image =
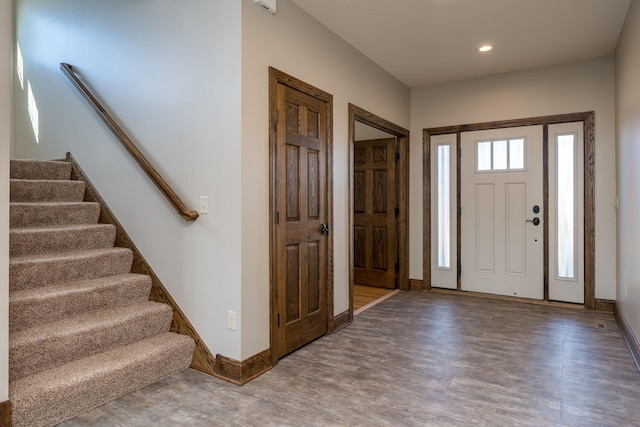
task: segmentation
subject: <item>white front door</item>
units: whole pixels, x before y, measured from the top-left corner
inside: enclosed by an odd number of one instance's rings
[[[485,131],[462,132],[461,137],[461,286],[462,290],[537,299],[544,299],[544,291],[543,154],[543,126],[527,126]]]

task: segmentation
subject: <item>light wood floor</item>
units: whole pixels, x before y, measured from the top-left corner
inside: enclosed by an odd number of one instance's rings
[[[356,316],[353,324],[337,333],[323,337],[284,358],[270,371],[241,388],[189,369],[65,423],[63,427],[94,426],[436,426],[640,426],[640,377],[612,315],[578,310],[436,293],[400,292]]]
[[[358,314],[363,311],[375,305],[398,292],[398,290],[374,287],[370,286],[354,285],[353,289],[354,309],[354,314]]]

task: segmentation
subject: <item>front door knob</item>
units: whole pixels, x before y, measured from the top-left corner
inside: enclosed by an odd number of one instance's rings
[[[527,219],[526,222],[530,222],[533,223],[534,226],[538,226],[540,223],[540,219],[538,217],[534,217],[531,221],[531,219]]]

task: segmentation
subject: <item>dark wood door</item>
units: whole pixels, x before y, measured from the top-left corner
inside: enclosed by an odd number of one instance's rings
[[[278,358],[325,334],[328,329],[327,298],[328,260],[328,230],[323,231],[328,225],[327,182],[327,103],[279,83],[276,88],[278,119],[277,125],[276,158],[276,269],[278,312]]]
[[[353,230],[354,252],[354,284],[390,288],[395,288],[396,245],[395,194],[395,162],[396,142],[395,138],[354,142],[354,226]]]

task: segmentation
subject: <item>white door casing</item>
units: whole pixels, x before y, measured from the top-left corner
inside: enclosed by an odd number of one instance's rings
[[[544,261],[543,182],[543,126],[527,126],[485,131],[462,132],[461,140],[461,290],[538,299],[544,299]],[[509,141],[523,139],[523,164],[514,159],[515,169],[509,169],[510,153],[516,152]],[[494,162],[478,168],[477,159],[478,151],[486,153],[487,146]],[[538,218],[539,224],[533,224],[534,218]],[[534,214],[535,205],[540,210]]]

